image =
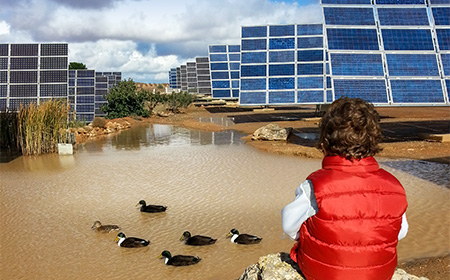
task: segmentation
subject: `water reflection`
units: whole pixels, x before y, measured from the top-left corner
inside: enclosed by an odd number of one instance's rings
[[[208,123],[212,123],[226,127],[234,125],[234,118],[222,117],[199,117],[198,120],[199,122]]]
[[[117,150],[139,150],[144,147],[163,146],[187,146],[210,145],[239,145],[243,144],[241,139],[244,135],[234,131],[209,132],[203,131],[198,131],[169,125],[153,124],[133,127],[126,131],[84,144],[79,146],[79,150],[95,151],[97,152],[102,151],[107,147],[112,147]]]

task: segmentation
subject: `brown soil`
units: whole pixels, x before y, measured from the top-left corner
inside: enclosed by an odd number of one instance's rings
[[[122,119],[115,119],[116,122],[127,121],[133,126],[142,123],[151,123],[170,124],[198,130],[203,130],[216,132],[231,129],[245,134],[244,141],[253,147],[271,153],[312,158],[322,158],[322,153],[315,148],[315,140],[304,139],[304,135],[315,136],[318,132],[318,125],[320,114],[315,107],[310,106],[293,108],[257,109],[220,106],[197,107],[192,105],[182,113],[166,117],[152,117],[147,119],[137,120],[130,118]],[[433,134],[450,134],[450,107],[378,107],[377,110],[381,117],[381,126],[383,130],[383,140],[381,144],[383,150],[378,156],[382,157],[415,159],[439,162],[450,164],[450,142],[442,142],[425,140],[422,135]],[[440,257],[421,259],[399,264],[399,267],[411,274],[426,277],[433,280],[450,279],[450,255]],[[251,136],[255,130],[269,123],[276,123],[282,127],[292,127],[294,133],[289,138],[287,142],[275,141],[252,141]],[[233,120],[232,125],[227,127],[213,122],[225,118]]]

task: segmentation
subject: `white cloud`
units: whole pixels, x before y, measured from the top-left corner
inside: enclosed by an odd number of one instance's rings
[[[0,21],[0,36],[2,35],[6,35],[10,34],[10,26],[7,22],[3,21]]]
[[[163,76],[171,67],[175,67],[181,64],[176,55],[158,56],[153,47],[146,53],[142,53],[137,50],[137,44],[131,41],[107,40],[100,40],[96,42],[82,43],[74,43],[69,45],[69,56],[71,62],[80,62],[84,64],[90,69],[94,69],[101,72],[108,71],[115,71],[122,72],[122,77],[125,79],[131,78],[136,81],[148,81],[159,80],[161,83],[167,81],[167,75]],[[160,77],[165,77],[161,82]]]

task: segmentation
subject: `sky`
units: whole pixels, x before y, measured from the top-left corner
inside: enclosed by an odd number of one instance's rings
[[[132,79],[136,82],[153,83],[168,83],[168,71],[198,57],[208,55],[208,44],[240,44],[241,26],[248,26],[274,24],[291,24],[322,23],[322,13],[318,0],[158,0],[0,0],[0,43],[25,43],[64,42],[69,44],[69,61],[83,63],[89,68],[101,72],[111,71],[122,72],[122,79]]]

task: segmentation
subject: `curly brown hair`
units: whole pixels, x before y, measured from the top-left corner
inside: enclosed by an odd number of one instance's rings
[[[320,131],[320,135],[318,144],[318,148],[323,149],[326,155],[339,155],[349,159],[360,159],[365,157],[372,156],[382,150],[378,145],[381,140],[381,128],[379,124],[379,115],[372,104],[358,98],[353,98],[343,97],[334,101],[331,105],[329,109],[322,118],[319,125]]]

